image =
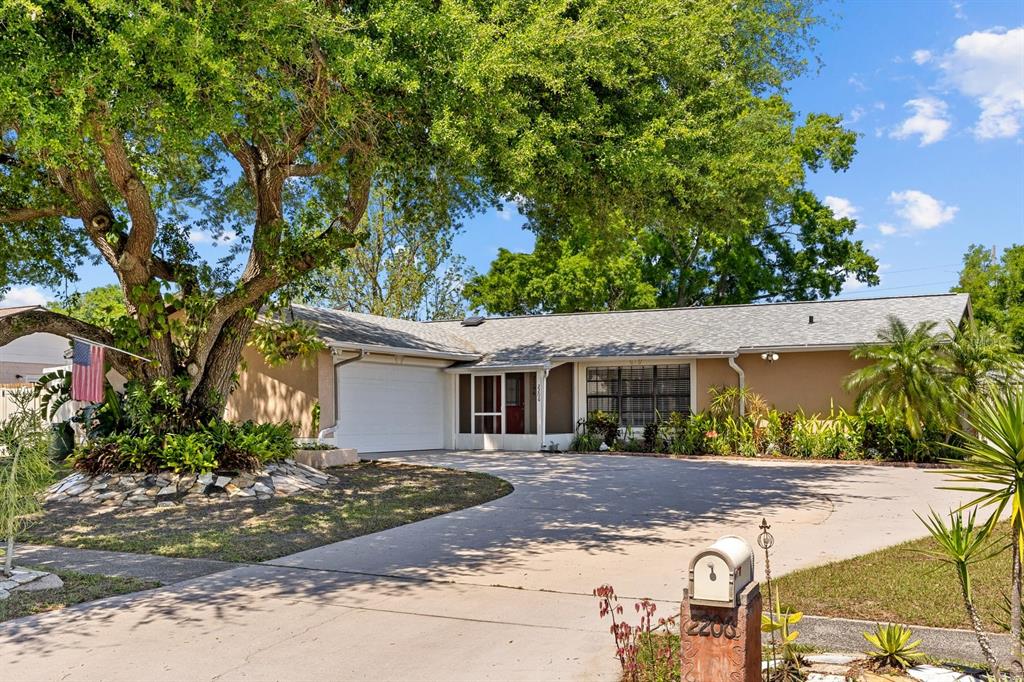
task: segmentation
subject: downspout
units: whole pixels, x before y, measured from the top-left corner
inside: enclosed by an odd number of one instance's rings
[[[738,383],[740,391],[739,410],[739,414],[742,418],[745,414],[745,398],[744,394],[745,384],[745,374],[743,370],[734,360],[739,356],[738,350],[737,352],[728,357],[728,365],[738,374]]]
[[[317,440],[320,441],[329,436],[333,438],[335,431],[340,423],[339,404],[338,376],[337,371],[339,367],[359,361],[370,355],[367,351],[361,349],[358,356],[338,361],[333,364],[333,389],[335,418],[333,426],[322,430],[318,433]]]
[[[538,390],[538,413],[537,417],[540,445],[541,450],[545,450],[544,440],[546,435],[546,406],[547,382],[550,369],[544,369],[541,379],[541,384]]]

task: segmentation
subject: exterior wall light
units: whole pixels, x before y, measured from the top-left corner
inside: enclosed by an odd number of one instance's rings
[[[761,358],[770,364],[773,363],[779,359],[779,354],[774,352],[766,352],[761,354]]]

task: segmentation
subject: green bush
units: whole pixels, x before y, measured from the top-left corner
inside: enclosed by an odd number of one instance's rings
[[[205,432],[193,432],[185,434],[167,434],[164,439],[163,446],[158,452],[158,460],[160,464],[160,469],[167,469],[177,472],[202,472],[211,471],[217,467],[217,452],[212,445],[210,437]]]
[[[126,433],[98,438],[79,448],[71,461],[76,469],[92,474],[123,471],[155,472],[162,470],[171,470],[181,473],[203,473],[216,470],[229,471],[253,471],[267,463],[288,458],[295,451],[291,424],[260,424],[249,422],[237,425],[219,419],[197,430],[181,433],[167,433],[162,436],[152,432],[141,435]]]

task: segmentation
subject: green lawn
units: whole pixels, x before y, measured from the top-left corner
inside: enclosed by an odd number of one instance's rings
[[[143,510],[123,510],[86,514],[81,504],[50,506],[25,532],[22,541],[29,543],[241,562],[259,562],[342,540],[360,536],[487,502],[512,492],[512,486],[504,480],[485,474],[433,467],[380,462],[365,462],[329,470],[340,480],[326,491],[260,501],[234,500],[207,505]]]
[[[62,578],[65,586],[61,589],[32,592],[14,592],[7,600],[0,600],[0,622],[12,619],[60,609],[65,607],[106,597],[134,592],[159,586],[157,582],[128,578],[88,575],[68,571],[58,570],[53,572]]]
[[[931,538],[923,538],[843,561],[791,573],[776,580],[783,604],[811,615],[832,616],[942,627],[969,628],[970,624],[964,610],[958,582],[951,568],[925,555],[922,550],[936,549]],[[975,601],[988,630],[1001,630],[997,622],[1002,619],[1003,595],[1009,593],[1010,553],[1007,547],[994,556],[974,566],[972,572],[972,585]],[[1007,525],[998,528],[998,543],[1006,545]]]

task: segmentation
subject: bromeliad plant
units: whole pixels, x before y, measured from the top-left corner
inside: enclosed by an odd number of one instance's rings
[[[772,634],[778,637],[780,646],[779,652],[780,657],[772,661],[767,675],[769,682],[802,682],[807,678],[806,663],[796,647],[796,641],[800,632],[790,628],[802,621],[803,613],[782,609],[778,591],[776,589],[775,596],[774,612],[762,614],[761,632],[768,634]]]
[[[912,631],[908,626],[890,623],[885,625],[876,624],[876,629],[874,633],[864,632],[863,636],[874,649],[867,654],[876,667],[882,669],[888,668],[904,671],[911,667],[923,657],[923,653],[917,650],[921,642],[920,638],[911,643]]]

